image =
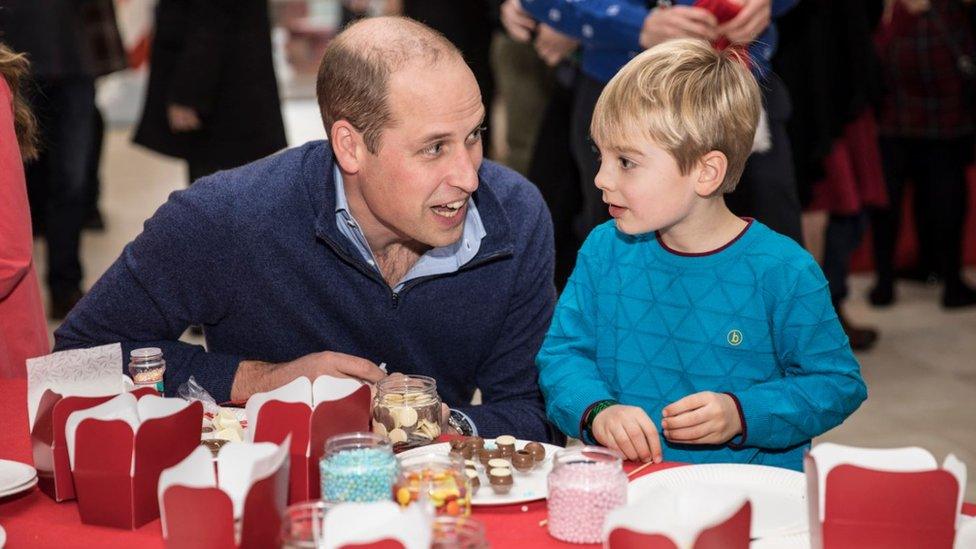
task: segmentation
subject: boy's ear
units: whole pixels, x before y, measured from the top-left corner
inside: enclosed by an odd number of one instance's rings
[[[333,124],[329,134],[336,160],[343,171],[347,173],[354,174],[359,172],[367,150],[362,135],[352,124],[345,120],[339,120]]]
[[[703,155],[700,159],[697,168],[697,178],[695,184],[695,190],[698,195],[702,197],[710,197],[721,185],[724,180],[727,171],[728,163],[727,157],[722,152],[713,150]]]

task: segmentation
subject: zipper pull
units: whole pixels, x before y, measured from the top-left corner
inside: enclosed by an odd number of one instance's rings
[[[400,298],[399,294],[396,292],[392,292],[392,306],[395,310],[398,306]]]

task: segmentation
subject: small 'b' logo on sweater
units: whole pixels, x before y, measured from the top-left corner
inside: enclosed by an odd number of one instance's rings
[[[741,332],[737,329],[733,329],[728,333],[727,338],[728,343],[733,346],[737,346],[741,344],[743,336]]]

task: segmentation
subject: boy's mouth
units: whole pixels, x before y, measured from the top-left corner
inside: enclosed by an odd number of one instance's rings
[[[614,218],[618,218],[623,215],[627,208],[612,203],[608,203],[608,207],[610,216]]]

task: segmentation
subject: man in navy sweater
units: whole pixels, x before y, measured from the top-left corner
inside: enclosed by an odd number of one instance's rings
[[[137,347],[160,346],[167,362],[165,389],[171,393],[192,375],[219,401],[241,402],[257,392],[273,389],[299,376],[340,375],[375,381],[386,375],[376,365],[385,362],[391,371],[434,376],[442,399],[452,408],[450,423],[455,430],[493,436],[507,433],[533,440],[551,440],[533,362],[550,321],[554,305],[552,228],[549,214],[536,188],[512,171],[482,159],[481,131],[485,114],[476,80],[456,49],[440,35],[409,19],[379,18],[356,23],[336,38],[325,53],[318,76],[318,99],[330,141],[311,142],[230,171],[219,172],[170,197],[56,332],[56,349],[66,349],[121,341],[125,352]],[[176,341],[184,329],[191,324],[204,325],[208,349]],[[482,391],[482,405],[469,404],[476,388]]]

